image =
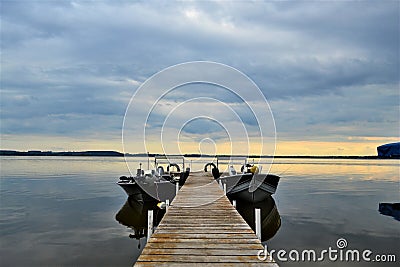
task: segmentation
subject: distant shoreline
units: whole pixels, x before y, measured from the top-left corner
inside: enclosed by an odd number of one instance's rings
[[[115,151],[71,151],[58,152],[48,151],[35,151],[37,150],[28,151],[2,150],[0,150],[0,156],[73,156],[96,157],[125,157],[123,156],[132,157],[144,157],[165,156],[162,154],[148,154],[144,153],[132,154],[127,153],[125,154]],[[240,155],[235,155],[231,157],[263,158],[287,158],[310,159],[399,159],[400,157],[396,156],[394,157],[368,156],[308,156],[304,155],[274,156]],[[183,156],[188,158],[192,157],[207,157],[211,158],[215,157],[211,155],[189,154],[185,154],[183,155],[170,155],[173,156]],[[223,157],[229,157],[232,155],[217,155]]]

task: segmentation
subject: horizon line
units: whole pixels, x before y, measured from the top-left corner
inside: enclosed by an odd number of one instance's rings
[[[128,156],[134,157],[147,156],[151,157],[158,156],[172,156],[195,157],[241,157],[254,158],[258,157],[265,158],[329,158],[394,158],[392,157],[381,157],[376,154],[374,155],[308,155],[304,154],[298,155],[239,155],[220,154],[216,155],[204,154],[193,153],[177,154],[168,154],[143,152],[139,153],[128,153],[130,152],[123,153],[118,151],[108,150],[94,150],[72,151],[56,151],[46,150],[48,151],[34,150],[22,151],[7,149],[0,149],[0,156],[75,156],[72,154],[81,154],[76,156],[121,156],[119,157]]]

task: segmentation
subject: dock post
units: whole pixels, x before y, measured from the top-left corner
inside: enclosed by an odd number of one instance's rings
[[[226,183],[223,183],[223,189],[225,196],[227,192],[226,186]]]
[[[255,229],[256,227],[255,231],[257,236],[261,241],[261,210],[258,208],[256,208],[255,211]]]
[[[166,199],[166,209],[167,211],[170,205],[170,200],[168,199]]]
[[[176,185],[176,196],[178,194],[179,188],[179,182],[177,182]]]
[[[232,204],[236,209],[236,204],[237,206],[236,201],[237,200],[234,200],[233,199]]]
[[[147,239],[151,239],[150,238],[153,232],[153,210],[148,210],[148,217],[147,234]]]

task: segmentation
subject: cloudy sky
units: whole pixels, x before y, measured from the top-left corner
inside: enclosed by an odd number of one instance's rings
[[[223,63],[241,71],[255,82],[270,105],[276,125],[276,155],[376,155],[376,145],[399,141],[399,28],[400,6],[398,1],[271,2],[267,1],[245,2],[205,1],[199,2],[121,1],[1,1],[1,149],[34,150],[123,150],[121,135],[125,112],[132,96],[149,77],[169,66],[190,61],[209,61]],[[182,153],[197,153],[219,142],[225,146],[224,126],[201,117],[185,125],[171,125],[182,132]],[[225,92],[204,88],[182,92],[178,90],[162,99],[165,105],[176,106],[192,97],[200,97],[195,106],[219,113],[218,107],[212,108],[216,98],[222,98]],[[250,136],[258,134],[252,131],[253,117],[244,106],[227,95],[225,106],[242,111],[241,122],[250,127]],[[155,107],[148,121],[159,125],[162,104]],[[150,152],[161,152],[155,135],[148,140]],[[132,145],[127,152],[144,152],[140,146]],[[152,132],[150,122],[145,131]],[[222,146],[217,152],[225,152]]]

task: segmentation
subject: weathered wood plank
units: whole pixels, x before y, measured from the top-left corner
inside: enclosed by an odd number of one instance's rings
[[[146,244],[146,249],[149,248],[154,248],[177,249],[181,248],[186,249],[200,249],[204,248],[213,249],[232,249],[232,244],[228,243],[187,243],[189,242],[181,243],[176,243],[168,242],[164,243],[160,242],[150,242]],[[236,243],[234,247],[235,249],[239,249],[258,250],[262,249],[259,244],[252,244],[254,243],[248,244]]]
[[[211,229],[232,229],[231,225],[227,224],[221,224],[215,225],[217,224],[212,225],[208,224],[199,224],[195,225],[187,224],[180,224],[173,225],[175,224],[170,224],[166,225],[164,224],[162,225],[157,227],[157,229],[168,229],[172,230],[177,229],[184,229],[182,230],[189,229],[198,229],[196,228],[204,229],[202,228]],[[234,229],[248,229],[248,225],[236,225]]]
[[[205,233],[177,233],[173,234],[167,233],[159,233],[157,232],[152,235],[152,237],[157,238],[170,238],[171,236],[176,239],[184,239],[189,238],[214,240],[215,239],[233,239],[231,238],[240,239],[248,239],[252,237],[257,240],[258,240],[255,234],[243,233],[221,233],[223,234],[217,233],[213,234]]]
[[[194,243],[198,242],[199,243],[210,243],[210,239],[194,238],[172,238],[174,237],[168,238],[159,238],[153,237],[148,241],[151,242],[169,242]],[[253,238],[245,239],[246,238],[240,239],[240,243],[237,238],[227,238],[221,239],[223,238],[219,239],[212,239],[213,244],[214,243],[224,243],[235,244],[239,243],[248,244],[252,244],[254,243],[258,240]],[[262,249],[263,248],[261,244],[260,245],[260,249]]]
[[[210,208],[213,209],[216,207],[212,206],[211,207],[199,208],[181,208],[178,210],[168,210],[167,212],[170,216],[173,215],[193,215],[194,212],[199,213],[199,212],[203,213],[207,213],[206,214],[210,212]],[[226,209],[230,207],[228,206],[224,206],[224,208],[220,210],[214,210],[214,216],[221,215],[235,215],[236,213],[237,212],[230,210],[228,210]]]
[[[196,219],[209,220],[216,220],[231,219],[231,217],[234,219],[242,221],[241,220],[241,219],[237,217],[235,217],[235,214],[209,214],[209,210],[208,212],[206,212],[198,211],[195,218],[193,215],[194,214],[181,214],[183,215],[175,214],[168,214],[168,218],[176,219],[177,218],[182,220],[196,218]],[[197,218],[198,215],[201,218]]]
[[[218,222],[218,220],[212,220],[214,221],[208,220],[204,220],[188,219],[183,222],[178,220],[166,219],[163,223],[173,224],[177,224],[179,227],[179,223],[191,224],[195,226],[204,225],[215,226],[219,225]],[[233,224],[238,223],[236,224],[240,224],[242,222],[234,219],[230,220],[226,219],[227,220],[220,220],[220,222],[225,224],[229,222],[230,222]]]
[[[254,256],[254,250],[248,249],[241,249],[243,250],[235,249],[220,249],[198,248],[173,248],[175,249],[167,248],[149,248],[141,254],[146,254],[151,255],[155,254],[160,255],[195,255],[200,256],[198,255],[221,256],[239,255],[243,256]]]
[[[249,256],[245,255],[228,255],[224,256],[218,255],[219,256],[207,255],[160,255],[158,254],[156,258],[152,255],[144,254],[142,253],[140,257],[140,261],[167,262],[178,262],[193,263],[212,262],[216,263],[220,262],[231,263],[246,263],[250,262],[255,263],[263,263],[257,258],[257,254]]]
[[[267,263],[264,265],[259,264],[261,263],[246,263],[244,266],[243,262],[241,263],[208,263],[204,262],[200,263],[185,263],[179,262],[181,263],[175,262],[138,262],[135,266],[156,267],[185,267],[189,266],[200,267],[229,267],[235,267],[235,266],[239,267],[243,266],[254,267],[262,266],[275,267],[280,267],[275,263]]]
[[[195,225],[191,224],[178,224],[169,223],[167,226],[166,224],[160,225],[156,228],[159,229],[186,229],[207,228],[211,228],[209,229],[216,228],[216,229],[221,228],[225,229],[227,228],[232,229],[231,224],[225,224],[227,223],[219,224],[208,224],[200,223]],[[239,225],[235,225],[235,229],[248,229],[248,225],[240,224]]]
[[[230,218],[212,219],[206,219],[198,218],[200,219],[192,218],[183,218],[181,221],[178,219],[169,218],[162,222],[167,223],[177,223],[181,222],[187,224],[192,224],[196,225],[200,224],[217,225],[220,223],[218,222],[225,223],[230,222],[233,224],[238,224],[242,223],[242,221],[235,218],[229,219]]]
[[[177,234],[203,234],[208,235],[213,234],[211,235],[218,234],[253,234],[252,230],[251,229],[239,228],[240,229],[234,228],[233,229],[227,228],[215,228],[188,228],[184,229],[182,228],[170,229],[172,228],[166,229],[160,229],[158,228],[155,233],[156,234],[166,234],[171,235],[176,237]]]

